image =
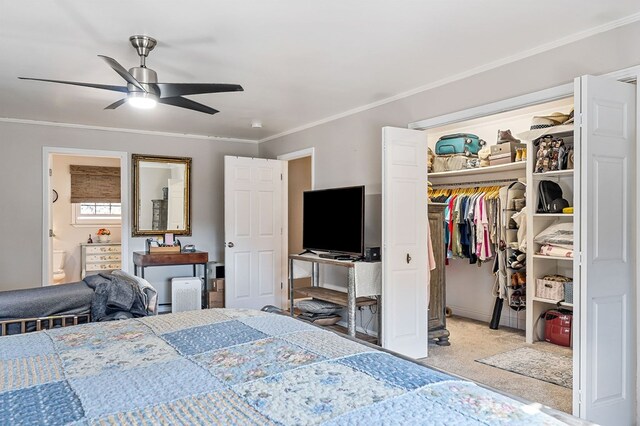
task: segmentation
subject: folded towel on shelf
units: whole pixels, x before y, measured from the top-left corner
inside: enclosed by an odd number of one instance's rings
[[[545,256],[562,257],[573,258],[573,249],[568,249],[564,247],[559,246],[550,244],[546,244],[541,246],[539,254]]]

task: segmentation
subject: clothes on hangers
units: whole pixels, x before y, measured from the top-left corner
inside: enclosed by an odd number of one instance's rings
[[[473,264],[491,259],[494,255],[492,246],[499,241],[497,218],[499,213],[498,186],[488,187],[443,189],[430,189],[429,197],[433,202],[446,203],[445,212],[445,242],[447,265],[450,258],[466,258]]]

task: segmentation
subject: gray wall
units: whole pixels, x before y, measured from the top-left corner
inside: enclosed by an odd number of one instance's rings
[[[380,218],[380,198],[375,196],[381,192],[381,127],[386,126],[406,127],[408,123],[438,116],[572,82],[574,77],[586,74],[600,74],[640,64],[640,23],[634,23],[473,76],[368,110],[259,144],[260,157],[274,158],[278,155],[315,146],[315,178],[316,188],[362,184],[366,185],[368,194],[367,233],[366,239],[370,242],[380,240],[381,229]],[[450,292],[447,296],[447,303],[461,308],[478,311],[478,319],[490,317],[494,299],[490,295],[492,277],[488,272],[482,292],[487,296],[479,309],[477,300],[473,295],[466,297],[463,291]],[[329,285],[335,285],[337,276],[326,276]],[[510,313],[502,318],[508,319],[510,326],[514,326]],[[449,277],[459,280],[462,276]],[[433,66],[438,66],[436,57]],[[465,61],[461,58],[461,68]]]
[[[122,151],[133,153],[193,157],[191,206],[193,237],[179,238],[183,243],[194,243],[198,249],[209,251],[210,259],[222,261],[224,256],[223,243],[223,155],[257,156],[258,147],[253,144],[141,134],[4,122],[0,122],[0,213],[0,236],[3,242],[0,251],[0,290],[7,290],[40,286],[42,279],[42,236],[43,146]],[[187,276],[191,274],[190,267],[171,267],[167,268],[151,268],[147,277],[154,285],[166,282],[169,276]],[[122,236],[129,239],[129,251],[144,250],[144,239]],[[131,253],[125,255],[131,266]]]

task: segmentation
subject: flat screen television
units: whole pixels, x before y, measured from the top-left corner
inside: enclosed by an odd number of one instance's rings
[[[347,187],[307,191],[303,195],[303,249],[308,250],[326,251],[361,256],[364,251],[364,186]]]

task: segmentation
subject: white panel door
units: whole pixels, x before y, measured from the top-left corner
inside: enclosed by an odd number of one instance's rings
[[[427,356],[428,291],[429,277],[427,266],[427,142],[425,132],[384,126],[382,135],[383,143],[383,161],[382,216],[383,236],[382,259],[383,277],[382,300],[382,346],[410,357],[419,358]]]
[[[266,305],[280,306],[282,273],[282,176],[283,162],[278,160],[259,159],[225,156],[225,306],[231,308],[250,308],[259,309]]]
[[[575,272],[579,273],[579,305],[577,322],[579,327],[579,376],[577,384],[580,391],[579,416],[600,424],[622,425],[635,424],[635,292],[635,241],[637,231],[635,214],[636,136],[636,103],[635,86],[601,77],[586,76],[576,79],[576,117],[582,119],[575,136],[580,168],[576,180],[580,185],[579,215],[579,247],[581,256]]]

